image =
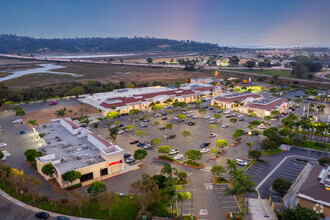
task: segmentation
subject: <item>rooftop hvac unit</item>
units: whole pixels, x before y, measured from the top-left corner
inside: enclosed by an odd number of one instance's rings
[[[74,147],[70,147],[69,146],[68,151],[74,151]]]
[[[94,158],[90,158],[89,160],[88,158],[88,163],[90,164],[95,162],[95,159]]]
[[[89,146],[86,144],[81,147],[84,149],[88,149]]]
[[[101,153],[99,153],[98,156],[100,158],[102,158]]]
[[[78,156],[77,154],[75,158],[78,160],[80,160],[82,157],[80,154]]]
[[[61,157],[61,164],[63,162],[67,162],[68,160],[68,158],[67,157],[63,157],[62,159]]]

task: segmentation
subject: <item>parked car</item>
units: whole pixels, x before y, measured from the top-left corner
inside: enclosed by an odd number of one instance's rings
[[[131,163],[135,161],[135,158],[133,157],[131,157],[127,159],[126,162],[127,163]]]
[[[162,120],[167,120],[167,117],[163,117]]]
[[[124,124],[121,124],[118,126],[119,128],[124,127]]]
[[[211,117],[210,120],[215,120],[215,118],[213,117]]]
[[[163,112],[159,114],[163,115],[161,116],[166,116],[168,114],[164,112]]]
[[[166,139],[171,139],[175,137],[177,135],[173,134],[168,134],[167,136],[166,134]]]
[[[163,126],[159,127],[159,130],[165,130],[165,128],[166,127]]]
[[[0,147],[6,147],[7,145],[7,143],[0,143]]]
[[[223,113],[223,111],[222,110],[218,110],[217,113]]]
[[[211,124],[215,124],[217,122],[214,120],[210,120],[209,123]]]
[[[227,124],[223,124],[222,127],[225,128],[229,127],[229,125]]]
[[[152,116],[155,118],[163,116],[159,113],[156,114]]]
[[[183,155],[180,154],[174,157],[175,160],[179,160],[183,158]]]
[[[148,119],[145,119],[144,122],[150,122],[152,120]]]
[[[266,129],[266,126],[264,125],[260,125],[256,128],[261,129]]]
[[[57,102],[55,101],[53,101],[48,105],[52,106],[53,105],[57,105]]]
[[[49,214],[46,212],[39,212],[35,214],[35,218],[41,219],[45,219],[49,218]]]
[[[205,142],[201,144],[200,147],[204,148],[205,147],[209,146],[210,144],[210,142]]]
[[[179,153],[179,150],[171,150],[169,154],[172,155]]]
[[[230,113],[230,110],[227,110],[223,111],[223,114],[227,114]]]
[[[209,138],[212,138],[217,136],[217,134],[213,133],[212,132],[209,136]]]
[[[209,152],[209,149],[201,149],[200,151],[201,153],[205,153]]]
[[[213,110],[213,107],[209,107],[209,110]]]
[[[197,123],[191,121],[187,123],[188,126],[192,126],[196,124]]]
[[[250,131],[248,129],[244,129],[243,132],[243,134],[248,134]]]
[[[193,111],[192,110],[188,110],[187,113],[192,113]]]
[[[13,121],[13,124],[20,123],[22,123],[22,119],[17,119]]]
[[[131,154],[129,153],[124,153],[123,157],[126,158],[131,157]]]
[[[142,147],[145,146],[145,143],[142,142],[137,144],[138,147]]]
[[[237,164],[242,166],[246,166],[249,164],[245,161],[240,159],[236,159]]]
[[[244,121],[246,119],[242,118],[238,118],[238,121]]]
[[[209,119],[211,117],[209,115],[205,115],[204,117],[205,119]]]
[[[120,130],[119,129],[118,134],[124,134],[124,130]]]
[[[56,219],[54,220],[69,220],[71,219],[65,216],[58,216],[54,218]]]
[[[143,122],[139,125],[142,127],[147,127],[149,125],[147,123]]]
[[[140,143],[139,142],[139,140],[133,140],[129,143],[132,144]]]
[[[199,116],[194,116],[196,115],[192,116],[192,119],[197,119],[198,117]]]
[[[237,115],[235,114],[230,115],[233,117],[237,117]]]
[[[20,134],[25,134],[25,132],[26,131],[22,130],[21,129]]]
[[[245,117],[244,116],[243,114],[240,114],[236,117],[241,118]]]
[[[233,116],[231,115],[226,115],[226,118],[231,118]]]
[[[188,116],[186,117],[190,117],[194,116],[190,113],[186,115]]]
[[[155,146],[154,145],[154,144],[149,143],[145,145],[144,148],[145,149],[149,149]]]

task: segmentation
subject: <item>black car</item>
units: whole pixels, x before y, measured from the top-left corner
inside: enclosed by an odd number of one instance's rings
[[[167,140],[168,139],[171,139],[175,137],[177,135],[173,134],[170,134],[166,135]]]
[[[187,123],[188,126],[192,126],[196,124],[197,123],[191,121]]]
[[[163,117],[162,120],[167,120],[167,117]]]
[[[226,115],[226,118],[231,118],[233,116],[231,115]]]
[[[139,118],[140,121],[144,121],[144,119],[143,118]]]
[[[124,153],[123,157],[126,158],[131,156],[131,154],[129,153]]]
[[[50,215],[46,212],[39,212],[35,214],[35,218],[42,219],[47,219],[49,216]]]
[[[168,114],[163,112],[161,114],[162,116],[166,116]]]
[[[224,111],[220,110],[218,111],[216,112],[218,113],[222,113]]]
[[[237,120],[241,121],[244,121],[244,118],[240,118]]]
[[[144,122],[150,122],[152,120],[148,119],[145,119]]]
[[[159,130],[165,130],[165,128],[166,127],[163,126],[159,127]]]
[[[125,127],[123,126],[125,125],[121,124],[117,127]]]
[[[209,110],[213,110],[213,107],[210,107]]]
[[[205,147],[209,146],[210,144],[210,142],[205,142],[201,144],[200,147],[204,148]]]

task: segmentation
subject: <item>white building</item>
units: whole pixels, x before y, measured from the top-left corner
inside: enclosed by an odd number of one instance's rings
[[[82,185],[86,185],[97,179],[106,178],[114,174],[118,173],[124,169],[124,163],[123,156],[124,150],[118,146],[108,142],[101,137],[94,134],[85,128],[79,127],[72,122],[68,117],[64,119],[55,119],[50,123],[39,126],[36,130],[39,133],[45,133],[43,140],[44,146],[39,149],[44,155],[36,159],[37,168],[39,173],[43,175],[47,179],[51,178],[42,173],[42,167],[47,164],[51,163],[55,169],[54,177],[62,188],[69,186],[70,182],[63,181],[62,176],[65,172],[73,170],[81,172],[82,176],[80,179],[74,181],[72,184],[82,183]]]
[[[98,93],[91,95],[86,95],[82,101],[93,106],[94,107],[103,110],[106,114],[110,111],[115,111],[118,113],[128,113],[131,109],[148,110],[149,108],[149,104],[153,102],[155,103],[158,102],[161,104],[168,99],[177,100],[180,102],[192,102],[203,97],[209,96],[210,94],[215,95],[220,95],[221,91],[220,86],[214,86],[210,84],[198,83],[193,83],[189,84],[185,84],[179,88],[172,88],[157,86],[153,87],[137,88],[128,88],[115,90],[111,92]]]

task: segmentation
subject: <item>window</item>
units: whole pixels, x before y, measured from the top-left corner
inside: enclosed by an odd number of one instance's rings
[[[101,176],[108,175],[108,168],[105,168],[100,170],[100,174]]]
[[[87,181],[91,179],[93,179],[93,172],[90,172],[92,173],[85,174],[81,176],[80,181],[82,182]]]

